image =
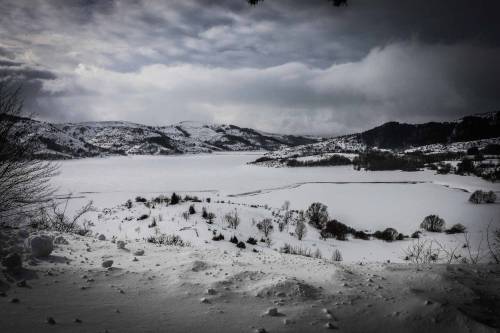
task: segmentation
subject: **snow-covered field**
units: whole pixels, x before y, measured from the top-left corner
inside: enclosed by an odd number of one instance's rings
[[[349,166],[306,168],[268,168],[246,164],[258,157],[258,153],[226,153],[155,157],[147,156],[121,157],[75,160],[61,162],[61,173],[55,180],[62,198],[70,192],[76,198],[70,202],[70,212],[91,199],[99,210],[91,217],[95,223],[94,231],[104,233],[107,237],[144,238],[154,232],[146,226],[151,220],[137,221],[136,217],[144,213],[153,216],[161,216],[165,223],[159,223],[159,232],[178,234],[195,244],[202,246],[206,240],[210,240],[213,229],[224,232],[227,239],[233,234],[241,238],[260,237],[257,228],[252,223],[279,211],[285,199],[290,201],[291,208],[298,210],[305,209],[313,202],[322,202],[328,206],[330,216],[354,228],[372,232],[390,227],[408,235],[417,230],[423,218],[431,214],[438,214],[446,220],[448,226],[458,223],[464,224],[471,233],[474,244],[480,243],[489,222],[494,227],[500,225],[500,204],[476,205],[468,203],[469,193],[477,189],[500,191],[500,184],[487,182],[477,177],[450,175],[437,175],[430,171],[410,172],[388,171],[377,172],[355,171]],[[336,247],[342,251],[345,261],[402,261],[403,251],[408,245],[408,241],[390,243],[374,240],[368,242],[352,239],[346,243],[330,239],[323,241],[319,239],[318,232],[309,227],[309,231],[305,239],[299,242],[287,232],[279,233],[275,225],[272,248],[278,249],[285,243],[296,244],[313,249],[319,248],[324,256],[329,256]],[[187,221],[183,221],[181,214],[189,208],[187,203],[175,206],[148,208],[139,204],[131,212],[122,206],[125,201],[140,195],[149,199],[162,194],[169,195],[173,193],[197,195],[203,199],[210,197],[213,203],[195,203],[198,213],[203,206],[218,216],[213,226],[207,226],[198,215]],[[242,220],[237,232],[228,231],[222,217],[237,208]],[[450,246],[459,246],[463,241],[463,235],[428,234],[424,237],[435,239]],[[114,208],[113,214],[96,219],[103,208]],[[270,209],[252,208],[248,205],[268,206]],[[196,236],[190,227],[195,227],[200,235]],[[214,201],[225,201],[224,205]]]
[[[61,174],[55,179],[61,199],[72,192],[67,213],[71,214],[89,199],[94,201],[97,209],[84,215],[92,234],[82,235],[44,231],[57,240],[49,257],[34,257],[22,249],[27,237],[41,232],[33,229],[3,228],[0,233],[0,249],[23,254],[23,269],[3,271],[6,282],[0,279],[0,332],[313,332],[334,329],[340,332],[496,332],[500,324],[500,271],[498,266],[487,262],[447,265],[445,259],[431,265],[412,265],[403,260],[403,250],[415,240],[393,241],[350,239],[346,241],[319,238],[318,231],[307,225],[307,235],[300,241],[290,233],[295,229],[291,224],[280,233],[275,222],[270,244],[260,241],[263,236],[254,223],[266,218],[276,219],[284,200],[289,200],[292,209],[305,209],[313,200],[328,204],[330,216],[358,229],[374,230],[393,227],[406,234],[413,232],[426,214],[436,213],[444,217],[449,225],[460,222],[471,232],[471,252],[476,250],[488,222],[499,227],[500,204],[476,205],[468,203],[469,191],[478,189],[499,191],[498,184],[488,183],[477,177],[439,176],[429,172],[357,172],[348,167],[268,168],[245,164],[259,156],[257,154],[223,154],[156,157],[122,157],[61,161]],[[183,202],[173,205],[134,202],[137,195],[150,199],[162,194],[169,196],[173,193],[198,195],[202,202]],[[423,240],[436,239],[444,246],[466,256],[463,234],[451,235],[423,233]],[[159,245],[146,241],[149,236],[180,235],[190,246]],[[320,253],[322,258],[280,253],[279,249],[286,243]],[[237,229],[229,228],[223,216],[237,210],[241,220]],[[228,240],[233,236],[244,242],[251,236],[259,240],[240,249]],[[200,215],[203,207],[216,215],[211,225]],[[331,254],[340,249],[344,261],[334,261]],[[224,236],[224,240],[214,241],[213,234]],[[185,214],[193,203],[196,213]],[[126,199],[132,199],[131,208],[124,205]]]

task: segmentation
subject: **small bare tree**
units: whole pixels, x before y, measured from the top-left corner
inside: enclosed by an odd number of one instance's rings
[[[331,261],[334,262],[339,262],[343,260],[343,258],[340,250],[336,248],[332,254]]]
[[[187,222],[189,220],[190,216],[189,212],[187,211],[183,212],[182,215],[183,219]]]
[[[81,227],[78,222],[84,215],[95,209],[91,200],[74,213],[73,217],[69,217],[67,213],[67,207],[71,197],[70,195],[66,200],[63,207],[53,200],[47,205],[41,206],[31,221],[31,226],[40,229],[46,229],[60,231],[60,232],[77,233],[81,235],[86,235],[89,231],[89,222],[84,221]]]
[[[292,217],[292,211],[290,211],[290,203],[287,199],[282,206],[283,214],[279,223],[279,226],[280,232],[283,231],[284,227],[286,226],[288,231],[288,224],[289,224]]]
[[[307,210],[306,209],[305,215],[309,220],[309,224],[318,229],[322,229],[326,224],[328,220],[329,216],[328,213],[327,206],[321,203],[317,202],[311,204]]]
[[[463,233],[465,242],[464,246],[467,250],[467,255],[469,255],[465,259],[466,262],[472,264],[479,264],[485,255],[483,248],[483,241],[484,239],[482,235],[480,241],[475,249],[472,249],[472,246],[469,232],[465,232]]]
[[[224,218],[226,222],[230,228],[237,229],[238,226],[240,222],[240,219],[237,211],[235,208],[234,213],[229,213],[224,216]]]
[[[435,239],[434,241],[439,248],[441,253],[444,254],[440,257],[448,264],[452,264],[454,262],[459,262],[461,258],[463,259],[461,254],[457,254],[458,249],[459,250],[460,246],[451,247],[447,247]]]
[[[500,229],[497,229],[493,231],[490,231],[490,229],[491,221],[488,225],[486,233],[486,237],[488,249],[490,255],[495,262],[496,264],[500,264]]]
[[[300,211],[296,220],[295,232],[295,236],[296,234],[298,240],[302,240],[302,238],[306,235],[307,231],[306,224],[306,219],[303,211]]]
[[[257,222],[257,226],[262,233],[263,233],[266,238],[269,236],[273,229],[273,227],[272,220],[269,218],[264,218],[263,220],[258,223]]]
[[[30,133],[29,122],[20,117],[23,106],[20,88],[16,88],[11,84],[0,82],[0,220],[4,221],[16,216],[33,211],[41,204],[47,204],[54,191],[50,183],[51,178],[57,174],[58,166],[52,163],[39,160],[33,157],[37,147],[32,133]]]
[[[433,241],[427,242],[429,241],[422,241],[421,239],[417,239],[417,240],[411,243],[404,252],[405,254],[405,259],[417,265],[425,264],[429,264],[433,262],[437,262],[439,258],[439,249],[433,247]]]

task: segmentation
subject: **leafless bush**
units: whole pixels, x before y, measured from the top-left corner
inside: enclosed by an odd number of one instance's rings
[[[229,213],[224,216],[224,218],[226,222],[230,228],[237,229],[238,226],[240,222],[240,219],[237,210],[235,209],[233,213]]]
[[[476,264],[480,262],[484,259],[485,255],[485,252],[483,248],[483,242],[484,238],[482,235],[480,241],[477,246],[473,249],[471,244],[470,237],[470,233],[468,232],[464,232],[464,239],[465,243],[464,246],[467,250],[467,257],[464,257],[463,262],[466,263],[472,264]]]
[[[426,217],[425,217],[420,226],[421,228],[431,232],[441,232],[444,230],[445,226],[445,221],[437,215],[430,215]]]
[[[306,217],[309,219],[309,223],[313,226],[318,229],[322,229],[323,227],[327,222],[329,217],[328,213],[327,206],[321,203],[317,202],[313,203],[312,203],[305,213]]]
[[[300,211],[296,220],[295,231],[295,236],[296,234],[298,240],[302,240],[302,238],[306,235],[307,231],[306,224],[306,219],[303,211]]]
[[[333,253],[332,254],[331,260],[334,262],[339,262],[343,260],[342,254],[341,253],[339,249],[335,249]]]
[[[491,223],[490,223],[487,228],[486,238],[487,242],[488,250],[490,254],[490,255],[495,262],[495,263],[500,264],[500,229],[495,229],[497,230],[490,231],[490,227]]]
[[[264,219],[256,224],[257,228],[263,233],[265,237],[268,237],[271,232],[272,232],[273,228],[272,220],[269,218],[264,218]]]
[[[92,224],[88,221],[83,221],[81,227],[78,223],[81,217],[94,209],[92,200],[82,207],[70,218],[66,213],[68,204],[71,197],[67,198],[63,208],[57,202],[53,201],[47,206],[40,207],[38,211],[35,212],[31,222],[31,226],[40,229],[54,230],[56,231],[70,233],[77,233],[83,235],[89,233],[89,226]]]
[[[433,247],[433,241],[430,241],[418,239],[410,244],[404,252],[405,256],[405,260],[418,265],[425,264],[429,264],[438,261],[440,252],[438,248]]]
[[[463,257],[462,255],[457,253],[460,247],[461,246],[449,247],[444,245],[435,239],[434,241],[439,248],[441,255],[441,259],[448,264],[457,263],[463,261]]]
[[[190,242],[183,241],[181,237],[177,235],[173,234],[171,235],[165,234],[161,234],[159,235],[151,236],[147,238],[147,242],[152,243],[158,245],[171,246],[188,247],[192,246]]]
[[[492,191],[487,192],[479,190],[475,190],[477,191],[473,192],[469,199],[469,202],[476,204],[487,203],[493,203],[497,200],[496,194]]]
[[[49,182],[52,177],[57,174],[58,166],[52,163],[38,160],[33,157],[37,147],[34,140],[35,136],[30,133],[29,123],[20,117],[23,106],[23,102],[20,96],[20,90],[5,82],[0,82],[0,219],[5,220],[35,210],[42,204],[48,204],[53,191]]]
[[[284,229],[284,228],[288,226],[292,218],[292,212],[290,209],[290,203],[287,199],[282,206],[283,214],[279,217],[281,217],[281,219],[279,223],[279,229],[281,233]]]
[[[318,248],[314,253],[313,253],[310,248],[298,246],[293,246],[287,243],[285,243],[283,247],[280,248],[280,253],[290,254],[295,255],[299,255],[307,257],[311,257],[320,259],[322,257],[321,253]]]

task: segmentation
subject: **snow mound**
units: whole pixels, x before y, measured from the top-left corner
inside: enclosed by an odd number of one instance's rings
[[[320,291],[315,287],[311,285],[293,278],[288,278],[283,281],[277,282],[259,289],[256,295],[259,297],[267,298],[268,297],[282,297],[299,298],[302,300],[312,300],[317,299],[320,295]]]
[[[264,272],[256,271],[243,271],[229,276],[224,279],[224,280],[216,282],[214,285],[217,287],[242,286],[242,285],[261,280],[263,276],[265,276]]]
[[[197,260],[196,260],[192,263],[191,270],[194,272],[198,272],[203,271],[209,268],[209,266],[206,262]]]

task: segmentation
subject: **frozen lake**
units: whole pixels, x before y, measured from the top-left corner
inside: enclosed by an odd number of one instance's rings
[[[61,195],[69,193],[78,198],[70,204],[73,208],[88,200],[94,200],[95,205],[100,208],[115,206],[139,195],[150,197],[163,193],[168,194],[174,191],[181,193],[194,193],[202,196],[230,200],[235,202],[258,203],[278,207],[286,200],[290,200],[292,209],[305,209],[311,202],[318,201],[328,205],[330,216],[354,227],[372,230],[392,226],[405,233],[413,232],[425,215],[438,214],[445,218],[448,224],[462,223],[472,231],[482,231],[488,223],[500,224],[500,204],[484,205],[475,205],[468,203],[469,192],[478,189],[500,191],[500,185],[484,181],[480,178],[451,175],[435,175],[433,171],[410,172],[387,171],[383,172],[354,171],[351,166],[304,168],[268,168],[246,164],[258,158],[261,153],[225,153],[217,154],[166,156],[139,156],[81,159],[60,162],[62,172],[54,181]]]

